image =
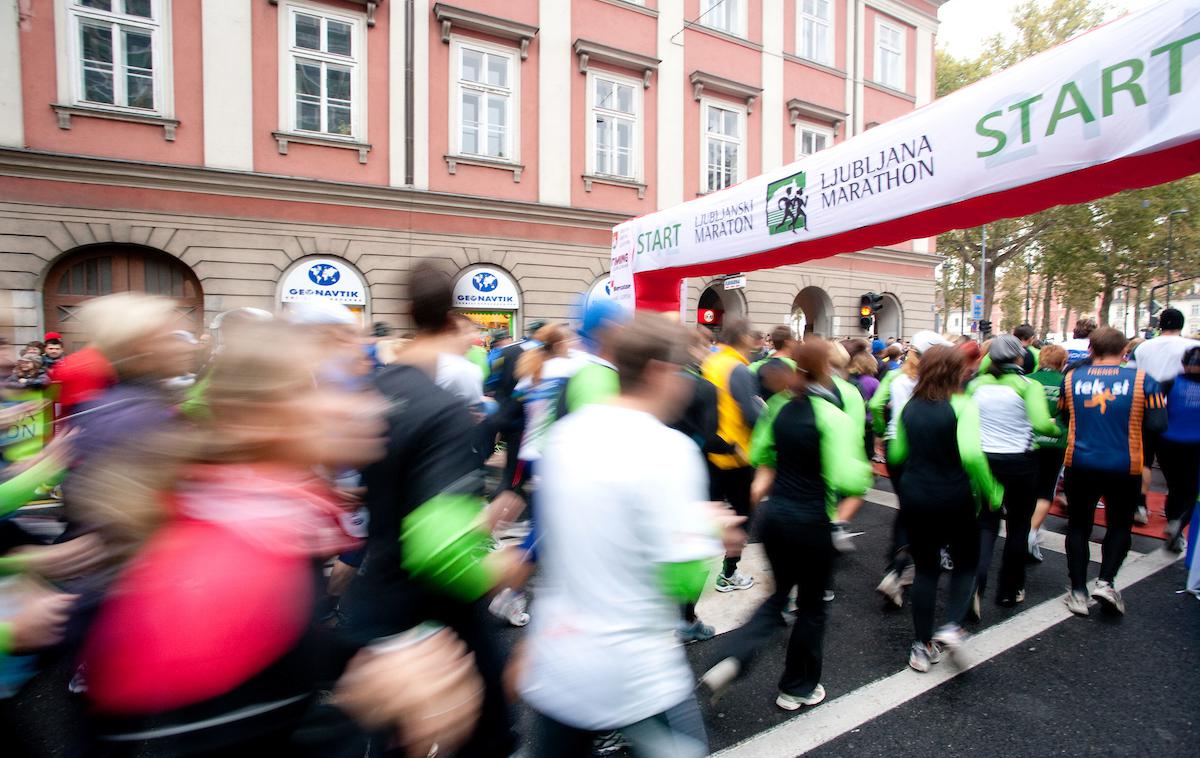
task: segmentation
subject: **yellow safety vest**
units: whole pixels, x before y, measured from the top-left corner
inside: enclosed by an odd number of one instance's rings
[[[708,460],[720,469],[733,469],[749,466],[748,458],[752,429],[745,423],[740,407],[731,394],[729,386],[732,372],[738,365],[749,366],[749,360],[728,345],[721,345],[721,349],[707,357],[701,368],[702,376],[714,385],[718,391],[718,436],[737,449],[733,454],[708,453]]]

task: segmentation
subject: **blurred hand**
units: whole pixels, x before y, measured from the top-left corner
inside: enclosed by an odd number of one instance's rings
[[[746,517],[737,515],[727,503],[711,501],[706,503],[710,514],[717,526],[727,555],[731,557],[739,556],[747,541],[747,536],[741,525],[747,521]]]
[[[369,730],[394,729],[398,743],[405,746],[407,755],[413,758],[425,758],[436,744],[439,754],[449,754],[466,741],[474,729],[483,700],[483,682],[464,643],[448,630],[441,630],[427,639],[401,648],[378,651],[365,649],[353,659],[337,686],[333,702]]]
[[[8,620],[12,628],[12,652],[17,654],[30,653],[57,643],[62,639],[71,608],[78,596],[65,594],[42,588],[28,590],[23,600],[21,610],[16,616]]]
[[[54,545],[23,546],[12,551],[13,555],[22,556],[26,570],[49,579],[65,579],[83,575],[103,563],[108,557],[108,550],[97,534],[86,534],[70,541]]]

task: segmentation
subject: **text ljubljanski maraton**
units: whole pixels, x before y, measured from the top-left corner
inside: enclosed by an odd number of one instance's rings
[[[1143,79],[1148,63],[1140,58],[1129,58],[1101,69],[1098,98],[1089,101],[1077,81],[1067,81],[1053,94],[1054,106],[1048,109],[1050,93],[1043,93],[1012,103],[1003,109],[991,111],[980,118],[976,126],[976,133],[990,141],[976,154],[981,159],[1000,153],[1015,143],[1015,136],[995,127],[1007,112],[1019,114],[1020,145],[1032,142],[1034,129],[1050,138],[1068,120],[1079,119],[1080,123],[1092,123],[1114,115],[1118,108],[1140,107],[1147,104],[1148,96],[1160,96],[1162,92],[1148,87],[1152,83]],[[1183,51],[1186,46],[1200,40],[1200,32],[1179,39],[1151,50],[1148,61],[1165,60],[1168,66],[1167,97],[1177,95],[1183,91]]]

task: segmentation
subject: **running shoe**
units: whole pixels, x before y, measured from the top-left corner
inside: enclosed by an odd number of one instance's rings
[[[628,742],[619,731],[610,731],[596,736],[593,741],[592,750],[592,756],[606,756],[613,755],[630,746]]]
[[[1095,585],[1090,595],[1099,602],[1103,609],[1109,612],[1123,615],[1125,612],[1125,606],[1120,593],[1110,582],[1103,580],[1097,580]]]
[[[919,641],[914,641],[911,648],[909,662],[910,668],[922,673],[928,672],[933,663],[931,646],[927,646]]]
[[[1182,553],[1186,545],[1183,535],[1183,525],[1181,519],[1174,519],[1168,522],[1164,535],[1166,542],[1165,548],[1171,552]]]
[[[732,575],[726,576],[722,574],[717,577],[715,588],[718,592],[729,592],[739,590],[746,590],[750,588],[754,585],[754,578],[736,571]]]
[[[489,611],[496,617],[515,627],[524,627],[529,623],[530,617],[526,610],[527,606],[527,599],[524,593],[507,588],[493,598],[489,606]]]
[[[1141,525],[1145,525],[1149,523],[1149,512],[1146,504],[1142,504],[1137,507],[1133,519],[1136,524]]]
[[[832,602],[835,598],[835,592],[831,589],[825,589],[823,596],[823,602]]]
[[[1014,594],[1006,596],[997,596],[996,601],[997,605],[1001,607],[1013,607],[1025,601],[1025,592],[1023,589],[1015,592]]]
[[[942,571],[953,571],[954,566],[953,561],[947,549],[943,547],[940,552],[940,560]]]
[[[887,572],[879,584],[876,588],[877,592],[889,600],[894,606],[899,608],[903,606],[903,588],[901,583],[900,574],[893,570]]]
[[[682,621],[676,631],[676,637],[683,644],[690,644],[694,642],[706,641],[712,639],[715,635],[715,630],[712,626],[704,624],[699,618],[690,623]]]
[[[797,710],[803,706],[810,706],[817,705],[825,699],[826,693],[822,685],[818,683],[811,693],[806,696],[793,695],[781,692],[777,698],[776,705],[784,710],[793,711]]]
[[[715,703],[724,695],[728,688],[739,675],[741,670],[741,664],[739,660],[733,657],[728,657],[720,661],[701,676],[699,684],[709,690],[711,703]]]
[[[842,521],[832,522],[832,540],[834,548],[838,553],[845,554],[850,553],[855,551],[855,547],[851,536],[846,527],[846,523]]]
[[[1067,593],[1064,600],[1070,612],[1076,615],[1086,617],[1090,615],[1088,596],[1084,591],[1071,591]]]
[[[915,565],[909,562],[900,573],[900,583],[902,587],[907,587],[912,585],[915,578]]]
[[[946,624],[935,633],[933,641],[938,660],[931,659],[932,664],[938,662],[943,651],[948,655],[951,661],[955,661],[961,645],[971,636],[958,624]]]

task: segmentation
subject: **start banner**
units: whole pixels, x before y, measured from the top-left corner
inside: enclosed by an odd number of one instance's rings
[[[679,278],[751,271],[909,240],[1034,212],[1059,204],[1082,202],[1126,189],[1171,181],[1200,169],[1200,0],[1170,0],[1123,17],[930,104],[802,160],[721,191],[617,225],[612,236],[612,296],[624,305],[674,310]]]

